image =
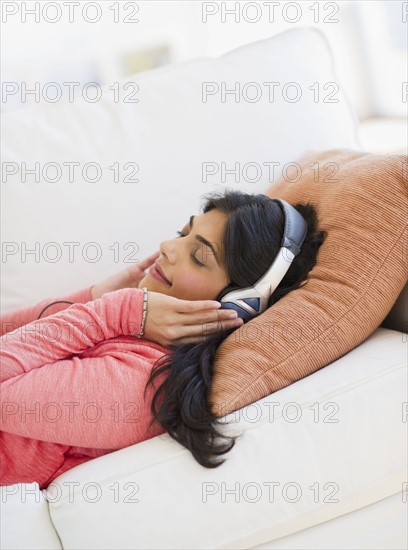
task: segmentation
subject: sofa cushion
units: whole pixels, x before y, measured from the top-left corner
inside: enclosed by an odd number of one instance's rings
[[[2,550],[19,550],[24,549],[53,550],[62,549],[60,540],[49,515],[49,505],[45,490],[41,491],[37,482],[30,483],[20,483],[0,487],[1,509],[0,536]]]
[[[361,343],[379,326],[390,311],[407,280],[407,227],[408,215],[407,192],[407,157],[403,155],[385,156],[347,150],[331,150],[306,155],[278,181],[266,189],[265,194],[273,198],[281,197],[290,203],[310,201],[317,209],[320,227],[329,233],[318,253],[317,263],[308,276],[308,283],[285,296],[265,312],[247,323],[226,338],[218,348],[215,359],[213,381],[209,399],[214,414],[221,416],[254,402],[326,366]]]
[[[197,463],[188,450],[170,437],[167,433],[84,463],[60,475],[44,491],[49,501],[50,515],[64,547],[71,550],[84,548],[227,549],[250,548],[350,513],[396,493],[401,497],[406,477],[407,429],[401,418],[401,404],[406,398],[407,377],[406,360],[406,343],[397,332],[379,327],[365,342],[326,368],[222,419],[222,431],[229,435],[241,435],[233,449],[225,456],[227,462],[218,468],[208,469]],[[343,548],[333,542],[332,548]]]

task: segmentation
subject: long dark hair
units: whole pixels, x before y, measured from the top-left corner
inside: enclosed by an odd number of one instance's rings
[[[164,355],[155,364],[145,388],[159,375],[168,370],[168,376],[155,392],[151,404],[152,418],[150,426],[157,420],[171,437],[190,450],[195,459],[204,467],[215,468],[222,464],[226,459],[213,460],[216,456],[221,455],[232,449],[238,436],[230,437],[221,434],[216,428],[222,423],[211,411],[206,398],[211,386],[213,363],[217,348],[226,337],[237,328],[229,328],[204,336],[201,342],[169,345],[170,355]],[[204,196],[203,214],[215,208],[228,215],[222,235],[222,247],[220,251],[231,286],[243,287],[252,285],[267,271],[278,252],[283,234],[284,216],[279,206],[274,202],[255,195],[227,189],[223,192],[213,192]],[[316,263],[318,249],[327,236],[327,232],[318,230],[317,210],[310,203],[293,205],[307,221],[308,231],[300,252],[295,258],[286,274],[268,302],[269,307],[291,291],[299,287]]]

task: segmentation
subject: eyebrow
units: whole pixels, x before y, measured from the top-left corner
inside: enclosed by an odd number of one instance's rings
[[[212,250],[217,263],[220,267],[220,262],[218,257],[212,244],[202,236],[200,235],[196,235],[195,238],[202,243],[206,245]],[[189,221],[190,231],[193,227],[193,223],[195,216],[193,215],[191,216],[190,217]]]

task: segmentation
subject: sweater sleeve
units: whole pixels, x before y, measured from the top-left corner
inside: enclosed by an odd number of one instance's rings
[[[33,306],[21,309],[5,314],[0,317],[0,337],[5,334],[31,322],[38,319],[41,313],[41,318],[43,318],[63,310],[72,305],[68,302],[79,303],[86,303],[93,300],[91,292],[94,285],[59,298],[49,298],[44,300]]]
[[[140,341],[140,353],[130,353],[124,349],[114,349],[97,357],[74,357],[56,360],[63,354],[84,349],[98,341],[121,334],[132,335],[139,332],[143,306],[143,291],[138,289],[123,289],[103,295],[100,299],[83,305],[76,304],[61,312],[39,322],[44,326],[49,322],[56,322],[61,329],[65,327],[59,340],[55,344],[41,334],[41,345],[34,342],[32,331],[28,333],[29,346],[23,342],[18,332],[8,334],[3,351],[7,375],[16,369],[25,373],[11,377],[2,376],[1,389],[2,401],[1,430],[24,437],[83,448],[104,449],[120,449],[146,439],[150,429],[150,438],[164,432],[160,425],[149,426],[151,414],[144,404],[145,397],[144,390],[151,368],[158,356],[157,352]],[[76,325],[71,339],[67,339],[67,328],[79,319],[83,324],[90,322],[101,330],[89,333]],[[150,400],[153,392],[158,386],[156,381],[153,388],[149,384],[145,399]]]
[[[83,304],[79,303],[71,305],[65,310],[29,323],[3,335],[0,339],[0,382],[7,380],[43,366],[68,357],[74,354],[79,354],[102,341],[122,335],[135,336],[140,332],[142,315],[143,295],[143,289],[127,288],[104,294],[101,298]]]

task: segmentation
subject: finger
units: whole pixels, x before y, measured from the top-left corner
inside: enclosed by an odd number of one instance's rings
[[[226,329],[234,328],[238,328],[244,324],[243,320],[239,318],[240,319],[233,319],[221,322],[207,323],[202,325],[202,329],[201,329],[204,334],[211,334],[218,331]]]
[[[176,307],[177,305],[177,312],[180,313],[197,312],[203,310],[217,310],[221,307],[221,303],[214,300],[185,300],[174,298],[177,302]]]
[[[229,319],[237,319],[238,317],[236,310],[230,310],[225,309],[221,310],[212,310],[202,311],[195,313],[179,313],[179,323],[184,326],[193,325],[200,325],[210,323],[216,323],[221,321],[225,321]]]
[[[178,345],[193,343],[199,343],[206,339],[207,337],[216,332],[221,332],[222,330],[233,329],[238,329],[243,323],[242,319],[240,325],[231,325],[223,323],[221,327],[219,323],[218,326],[212,326],[210,330],[202,330],[197,334],[190,336],[186,336],[182,338],[176,340],[171,343]]]
[[[185,344],[197,344],[204,340],[205,338],[204,334],[203,336],[199,337],[195,337],[185,338],[175,341],[172,342],[173,345],[179,346]]]
[[[149,256],[140,262],[138,266],[140,269],[144,270],[148,267],[159,257],[160,253],[160,251],[158,251],[153,254]]]
[[[175,340],[176,344],[181,341],[185,342],[189,337],[191,342],[195,340],[200,341],[204,336],[227,329],[238,328],[243,325],[243,319],[236,319],[220,322],[209,323],[187,326],[182,327],[183,336]]]

